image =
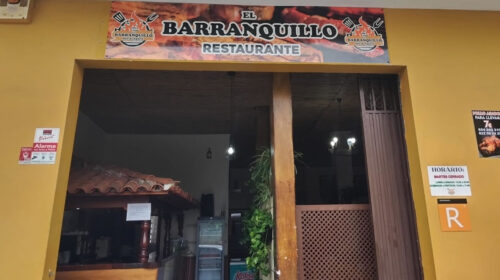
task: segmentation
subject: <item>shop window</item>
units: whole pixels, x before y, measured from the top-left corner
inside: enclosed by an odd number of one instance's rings
[[[158,279],[187,279],[197,271],[220,276],[227,274],[230,266],[241,263],[248,254],[248,246],[243,244],[243,218],[252,206],[253,194],[249,185],[249,165],[261,149],[270,147],[270,106],[272,86],[272,73],[113,70],[85,69],[75,142],[60,246],[58,275],[86,270],[125,269],[130,273],[139,268],[158,271]],[[209,244],[203,244],[201,222],[211,220],[223,225],[217,241],[218,261],[198,248]],[[151,204],[151,220],[126,221],[127,209],[131,203]]]

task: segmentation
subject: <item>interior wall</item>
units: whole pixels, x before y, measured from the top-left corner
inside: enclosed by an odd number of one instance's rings
[[[225,134],[213,135],[167,135],[155,134],[151,135],[131,134],[109,134],[104,131],[84,114],[80,112],[75,139],[74,155],[89,162],[104,164],[110,164],[161,177],[167,177],[180,181],[180,187],[196,199],[200,200],[202,194],[214,193],[214,215],[228,214],[228,192],[229,162],[225,155],[225,151],[229,144],[229,135]],[[184,236],[193,254],[195,249],[197,222],[200,213],[199,209],[185,211],[184,226]],[[213,153],[211,159],[207,159],[206,154],[209,147]],[[178,231],[174,230],[171,232],[175,235]],[[227,235],[225,241],[227,248]],[[171,228],[176,229],[176,225]]]
[[[105,155],[107,151],[109,138],[105,131],[96,124],[86,115],[82,113],[78,113],[78,119],[73,154],[76,157],[84,159],[89,162],[96,163],[101,163],[105,159]]]
[[[214,215],[228,214],[228,192],[229,162],[225,155],[225,151],[229,144],[229,135],[124,135],[108,134],[108,140],[103,162],[114,164],[142,172],[149,173],[162,177],[168,177],[180,181],[180,187],[199,201],[203,193],[214,193]],[[184,237],[188,242],[193,253],[195,248],[197,224],[197,220],[200,214],[199,209],[185,211],[184,228]],[[206,155],[209,146],[212,152],[212,158],[207,160]],[[227,246],[227,236],[225,242]]]
[[[471,113],[472,109],[499,110],[498,74],[500,70],[500,57],[497,50],[500,43],[500,12],[406,10],[385,9],[386,25],[391,65],[406,65],[408,81],[404,81],[403,101],[412,185],[415,203],[425,279],[493,279],[500,274],[497,257],[500,246],[500,210],[497,206],[500,161],[496,159],[480,159],[477,153]],[[0,78],[0,125],[6,133],[0,140],[4,152],[0,164],[0,213],[5,213],[0,222],[0,270],[4,279],[51,279],[55,269],[69,163],[73,142],[74,130],[82,72],[75,65],[75,59],[96,59],[95,66],[109,65],[109,61],[103,62],[110,2],[100,1],[43,0],[35,1],[32,24],[0,24]],[[430,196],[426,165],[463,165],[469,166],[473,197],[468,198],[473,231],[464,233],[441,232],[439,224],[436,199]],[[19,147],[32,145],[34,130],[38,127],[62,127],[57,164],[24,166],[18,165]],[[232,64],[223,66],[204,63],[198,67],[239,71],[278,69],[284,71],[314,72],[323,69],[339,70],[337,65],[326,66],[289,64],[271,66]],[[160,68],[164,63],[133,62],[142,67]],[[357,65],[343,69],[361,72],[370,71],[365,65]]]

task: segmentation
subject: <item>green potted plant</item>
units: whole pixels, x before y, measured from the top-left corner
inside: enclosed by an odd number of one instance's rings
[[[272,269],[270,265],[271,249],[271,242],[273,238],[273,230],[274,226],[273,213],[272,173],[272,157],[270,148],[260,148],[249,168],[250,174],[250,179],[248,183],[253,196],[252,207],[245,215],[243,221],[245,239],[242,241],[249,246],[249,255],[246,260],[247,267],[255,272],[257,280],[260,280],[262,276],[267,276],[271,273]],[[302,156],[302,154],[295,152],[294,156],[296,160]]]
[[[274,224],[272,213],[272,193],[271,189],[272,167],[272,162],[271,153],[269,148],[261,148],[249,168],[250,174],[250,179],[248,183],[253,196],[252,207],[246,214],[243,221],[244,225],[245,241],[249,247],[249,255],[246,260],[247,267],[256,273],[256,279],[260,279],[261,276],[266,276],[271,273],[270,260],[271,249],[270,244],[272,240],[272,231]]]

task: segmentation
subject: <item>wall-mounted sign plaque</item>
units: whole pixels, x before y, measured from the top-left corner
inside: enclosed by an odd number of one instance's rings
[[[478,150],[480,157],[500,157],[500,111],[483,111],[476,110],[472,111]]]
[[[31,14],[31,9],[33,4],[33,0],[0,0],[0,22],[29,22]]]
[[[429,183],[431,191],[431,196],[471,196],[471,191],[469,177],[468,173],[467,166],[428,166],[428,173]]]
[[[461,231],[471,231],[471,225],[469,211],[466,199],[438,199],[438,208],[440,219],[441,226],[441,230],[446,232]]]

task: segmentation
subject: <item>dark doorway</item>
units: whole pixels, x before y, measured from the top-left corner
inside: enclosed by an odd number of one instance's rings
[[[397,76],[381,75],[368,76],[327,74],[292,74],[291,78],[294,124],[294,148],[297,153],[296,164],[296,212],[299,255],[299,279],[420,279],[418,249],[411,195],[403,136]]]

